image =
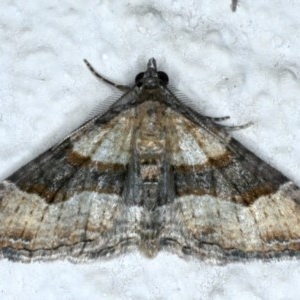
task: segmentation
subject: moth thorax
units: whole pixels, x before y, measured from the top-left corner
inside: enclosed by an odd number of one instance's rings
[[[149,138],[147,139],[138,139],[136,145],[137,151],[140,155],[147,154],[152,154],[154,155],[163,153],[165,146],[165,141],[163,140],[158,140],[154,138],[153,139]]]

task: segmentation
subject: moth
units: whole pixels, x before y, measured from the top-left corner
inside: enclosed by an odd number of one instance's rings
[[[148,257],[154,257],[161,250],[167,250],[183,257],[191,256],[213,263],[224,263],[244,260],[298,257],[300,252],[300,189],[283,175],[229,136],[228,127],[220,124],[229,117],[214,118],[202,115],[183,102],[169,87],[167,74],[158,70],[155,59],[151,58],[148,62],[146,71],[136,75],[134,87],[118,85],[98,74],[89,63],[85,62],[94,75],[104,82],[123,92],[122,96],[103,113],[91,119],[57,145],[48,150],[3,181],[0,186],[0,257],[23,262],[42,260],[68,259],[75,262],[100,259],[138,249]]]

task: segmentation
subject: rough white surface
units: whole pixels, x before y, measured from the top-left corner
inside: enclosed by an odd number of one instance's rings
[[[251,120],[255,124],[251,127],[234,134],[247,147],[279,169],[299,185],[300,153],[300,42],[299,1],[265,0],[259,1],[241,0],[236,13],[230,11],[230,0],[216,1],[207,0],[195,1],[152,0],[148,1],[97,1],[93,0],[79,1],[17,1],[2,0],[1,5],[0,32],[1,39],[0,50],[1,83],[0,92],[0,178],[4,178],[46,149],[60,140],[79,125],[95,107],[105,105],[104,100],[113,90],[97,82],[84,65],[81,59],[86,58],[104,75],[117,82],[128,84],[132,83],[136,74],[145,69],[145,64],[150,57],[156,57],[160,69],[168,73],[172,84],[191,98],[195,107],[205,114],[216,116],[231,115],[231,124],[242,124]],[[299,297],[300,261],[286,261],[267,263],[255,262],[243,264],[233,264],[222,267],[209,265],[193,260],[186,261],[167,253],[161,253],[151,261],[136,252],[112,260],[76,265],[66,262],[37,263],[25,264],[0,261],[0,299],[261,299],[295,299]]]

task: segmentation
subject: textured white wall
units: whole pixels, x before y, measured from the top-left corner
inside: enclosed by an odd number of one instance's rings
[[[231,115],[231,124],[242,124],[252,120],[255,124],[251,127],[234,134],[246,146],[299,184],[300,154],[300,83],[299,79],[300,31],[299,17],[300,5],[298,1],[267,0],[259,1],[242,0],[235,14],[230,11],[230,0],[216,1],[207,0],[193,1],[152,0],[148,1],[33,1],[16,1],[2,0],[0,23],[0,83],[0,175],[2,179],[52,145],[78,126],[94,108],[102,104],[112,90],[97,82],[84,65],[81,59],[86,58],[104,75],[117,82],[128,84],[132,83],[136,74],[144,69],[148,58],[155,57],[161,69],[168,73],[172,84],[190,97],[202,113],[209,115],[218,116]],[[296,299],[299,295],[300,261],[289,261],[266,263],[256,262],[244,264],[234,264],[223,267],[211,266],[195,260],[186,261],[167,253],[161,253],[153,260],[148,260],[137,252],[114,259],[87,264],[74,265],[67,262],[59,262],[24,264],[0,261],[0,299],[211,299]]]

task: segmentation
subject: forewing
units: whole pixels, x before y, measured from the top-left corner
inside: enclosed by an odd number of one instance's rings
[[[180,114],[173,111],[168,114],[169,121],[168,137],[170,146],[169,153],[174,172],[175,197],[174,202],[163,208],[165,216],[165,227],[161,235],[161,245],[180,254],[194,254],[204,259],[217,262],[238,261],[242,259],[282,257],[287,256],[299,256],[300,250],[300,189],[279,172],[264,162],[227,134],[225,130],[211,121],[199,122],[192,121]]]
[[[106,114],[89,122],[74,133],[57,146],[49,150],[19,170],[1,184],[0,193],[0,256],[15,260],[21,260],[25,261],[43,259],[69,258],[75,260],[83,260],[120,252],[131,247],[137,243],[138,237],[134,230],[140,212],[139,208],[134,207],[126,208],[122,201],[122,194],[126,169],[130,156],[134,109],[128,109],[113,115]]]

